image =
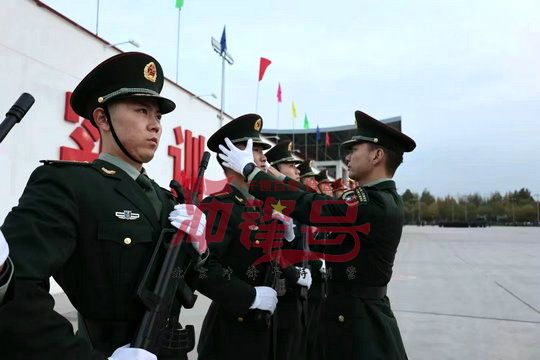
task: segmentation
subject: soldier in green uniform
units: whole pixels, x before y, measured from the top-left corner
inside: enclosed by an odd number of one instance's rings
[[[386,295],[386,287],[391,278],[393,262],[401,236],[403,223],[403,204],[392,178],[403,158],[403,153],[412,151],[416,146],[414,140],[399,131],[358,110],[355,114],[357,125],[357,134],[341,146],[349,153],[346,157],[350,177],[361,185],[343,195],[343,200],[336,200],[326,196],[307,192],[288,186],[270,175],[275,173],[272,169],[267,170],[270,174],[251,168],[249,158],[250,142],[244,151],[227,142],[227,148],[223,149],[225,162],[231,169],[244,174],[250,183],[250,193],[262,200],[271,196],[284,200],[295,200],[296,206],[290,216],[303,222],[326,227],[326,232],[332,230],[337,234],[342,233],[341,243],[326,247],[326,259],[331,276],[326,306],[326,354],[328,359],[407,359],[397,323]],[[327,225],[331,221],[334,227]]]
[[[315,177],[319,174],[320,170],[314,167],[312,160],[305,160],[299,164],[297,168],[300,172],[300,179],[301,183],[314,191],[318,191],[318,184]]]
[[[327,169],[325,169],[321,171],[315,177],[315,179],[318,183],[318,189],[320,193],[330,196],[333,196],[332,185],[335,179],[330,176]]]
[[[256,359],[265,360],[274,358],[276,343],[275,332],[277,328],[273,317],[267,323],[268,316],[274,312],[278,300],[277,293],[284,290],[281,271],[274,263],[259,261],[266,255],[279,250],[279,243],[294,238],[294,228],[291,220],[286,222],[281,236],[276,236],[277,221],[272,219],[273,214],[263,210],[259,202],[249,195],[247,185],[242,175],[224,167],[228,183],[223,191],[205,198],[201,204],[208,218],[207,237],[211,254],[203,267],[198,290],[213,300],[205,317],[201,331],[198,349],[200,360],[215,359]],[[267,163],[263,150],[271,146],[259,138],[263,122],[258,114],[246,114],[229,122],[210,137],[208,141],[208,148],[217,153],[219,163],[224,165],[220,157],[224,139],[228,136],[238,147],[244,147],[249,140],[253,145],[250,154],[252,166],[265,170]]]
[[[9,245],[14,272],[0,310],[0,351],[5,359],[157,359],[156,355],[145,350],[125,347],[133,339],[145,309],[135,292],[149,261],[162,229],[183,223],[183,230],[193,237],[202,235],[205,225],[204,214],[193,205],[178,205],[170,192],[160,187],[148,177],[142,165],[152,160],[161,136],[161,116],[173,110],[176,104],[160,95],[164,79],[161,65],[149,55],[134,52],[117,55],[101,63],[84,78],[72,93],[71,104],[76,113],[91,120],[101,133],[101,154],[93,163],[46,161],[33,172],[18,204],[7,216],[1,230]],[[54,302],[49,293],[49,279],[52,275],[79,313],[79,332],[75,335],[69,321],[53,310]],[[193,245],[201,254],[206,249],[206,243],[202,239]],[[184,349],[166,359],[187,359]],[[201,218],[200,224],[190,222],[196,215]]]
[[[292,274],[288,277],[295,280],[287,282],[287,290],[285,294],[279,297],[275,315],[277,319],[277,359],[284,360],[290,359],[299,360],[306,359],[307,343],[307,321],[308,312],[307,293],[310,286],[302,286],[297,283],[300,274],[307,273],[311,274],[305,259],[297,255],[302,254],[307,247],[307,239],[302,232],[302,225],[295,221],[295,237],[289,241],[283,243],[282,250],[291,250],[290,254],[295,256],[287,256],[288,252],[281,256],[287,258],[287,262],[298,266],[287,266],[283,271]],[[280,141],[276,146],[266,152],[267,162],[291,181],[300,181],[300,172],[296,166],[304,161],[293,153],[291,140]]]

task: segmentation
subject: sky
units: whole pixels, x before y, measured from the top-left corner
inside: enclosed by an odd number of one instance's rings
[[[212,50],[210,38],[220,39],[222,31],[226,25],[227,46],[235,64],[226,68],[225,111],[233,117],[256,110],[259,58],[264,56],[272,61],[259,85],[258,113],[262,115],[265,128],[292,128],[291,103],[295,102],[298,114],[294,127],[301,128],[306,113],[312,128],[354,124],[354,110],[361,110],[379,119],[402,116],[402,131],[417,141],[417,150],[407,155],[395,178],[400,192],[409,189],[417,192],[426,189],[438,196],[450,195],[457,196],[477,192],[485,196],[497,191],[504,193],[525,187],[540,195],[540,2],[536,0],[337,0],[333,1],[281,0],[186,0],[179,17],[174,0],[99,0],[98,35],[113,44],[133,39],[141,45],[138,49],[128,44],[117,46],[123,50],[148,52],[159,60],[168,78],[176,81],[177,43],[179,34],[178,83],[197,95],[216,94],[218,98],[204,97],[219,108],[221,92],[221,58]],[[97,0],[44,0],[47,4],[91,31],[96,32]],[[278,106],[276,96],[279,81],[283,92],[283,103]]]

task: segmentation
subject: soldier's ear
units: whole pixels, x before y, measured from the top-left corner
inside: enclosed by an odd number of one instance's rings
[[[384,159],[385,154],[383,149],[379,148],[376,148],[372,153],[372,161],[375,165],[376,164],[380,162]]]
[[[110,131],[110,127],[109,122],[104,109],[100,107],[97,108],[93,110],[93,118],[95,123],[98,128],[99,129],[105,131]]]

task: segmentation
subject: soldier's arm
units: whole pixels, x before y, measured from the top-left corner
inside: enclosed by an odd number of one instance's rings
[[[281,200],[291,200],[295,202],[294,210],[289,215],[304,224],[319,226],[349,225],[360,220],[361,213],[359,211],[359,207],[353,204],[349,206],[345,200],[336,200],[335,198],[320,194],[306,191],[299,187],[297,182],[285,182],[262,171],[255,170],[249,177],[249,192],[257,198],[264,201],[269,198],[275,198]],[[357,216],[352,216],[353,212]]]
[[[49,278],[57,272],[73,252],[76,245],[78,210],[74,194],[59,170],[53,166],[44,165],[34,171],[17,206],[9,213],[1,229],[10,246],[10,257],[13,262],[14,270],[9,299],[0,309],[0,338],[2,353],[7,358],[101,359],[107,357],[92,350],[87,342],[74,335],[70,322],[54,310],[54,301],[49,292]]]
[[[212,206],[210,202],[212,198],[210,197],[202,201],[201,208],[204,209],[208,221],[206,233],[207,239],[211,236],[215,236],[218,241],[208,242],[209,255],[199,274],[198,289],[204,295],[217,302],[228,311],[234,313],[245,313],[253,303],[256,293],[255,288],[249,284],[238,278],[233,274],[229,274],[226,267],[221,263],[221,258],[227,251],[231,241],[240,241],[232,238],[232,226],[236,226],[228,220],[224,222],[221,221],[223,216],[230,216],[231,213],[218,211],[217,208]],[[231,212],[234,205],[230,202],[231,208]],[[211,219],[215,220],[210,224]],[[213,211],[215,216],[211,216]]]

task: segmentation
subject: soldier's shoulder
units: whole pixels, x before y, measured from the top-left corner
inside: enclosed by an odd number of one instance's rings
[[[92,163],[91,162],[83,161],[76,161],[56,160],[40,160],[40,163],[47,165],[58,167],[68,167],[72,166],[87,167],[91,167]]]
[[[38,173],[48,174],[52,175],[57,174],[62,174],[59,176],[64,176],[68,174],[88,174],[89,172],[93,172],[91,162],[68,161],[60,160],[41,160],[40,162],[42,165],[36,168],[35,172]]]
[[[211,194],[203,199],[202,201],[203,203],[207,203],[213,200],[224,201],[224,202],[233,200],[233,194],[230,192],[224,191],[223,191]]]
[[[341,198],[349,203],[353,205],[366,205],[370,203],[370,195],[368,195],[368,191],[364,188],[361,186],[359,186],[354,189],[345,191],[342,195]]]

